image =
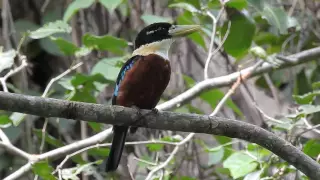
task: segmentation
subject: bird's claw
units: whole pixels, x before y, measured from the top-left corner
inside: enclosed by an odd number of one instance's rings
[[[156,114],[160,112],[159,111],[157,108],[152,108],[152,110],[151,111]]]

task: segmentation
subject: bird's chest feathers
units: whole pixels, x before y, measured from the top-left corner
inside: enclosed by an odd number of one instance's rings
[[[173,40],[171,39],[164,39],[166,40],[159,41],[144,45],[140,47],[133,52],[133,56],[136,55],[146,56],[152,54],[156,54],[160,56],[166,60],[169,60],[169,53],[170,47],[173,42]]]

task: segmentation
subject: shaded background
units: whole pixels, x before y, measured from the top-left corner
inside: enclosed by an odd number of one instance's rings
[[[50,80],[63,72],[79,60],[85,63],[73,73],[59,80],[53,86],[48,96],[55,98],[97,103],[109,104],[113,91],[114,80],[122,63],[132,51],[132,43],[138,31],[150,23],[164,21],[179,24],[202,24],[203,31],[184,39],[179,40],[172,46],[171,55],[172,76],[170,83],[163,96],[162,102],[172,98],[204,79],[203,74],[212,28],[212,19],[205,13],[207,10],[216,16],[221,8],[218,1],[185,0],[168,1],[126,0],[122,1],[108,0],[93,3],[83,0],[74,1],[68,0],[3,0],[1,4],[1,31],[0,42],[4,51],[17,48],[24,32],[35,30],[50,22],[63,19],[67,13],[71,14],[68,22],[72,28],[72,33],[53,34],[53,37],[62,38],[79,47],[83,47],[83,35],[88,34],[101,36],[106,34],[125,39],[129,45],[114,51],[104,51],[100,49],[94,49],[85,56],[77,57],[58,48],[68,48],[49,38],[36,39],[26,38],[21,47],[21,52],[27,56],[29,66],[8,80],[7,85],[10,92],[41,96]],[[217,24],[215,48],[220,45],[227,28],[229,19],[232,22],[230,32],[225,44],[214,56],[209,67],[209,78],[230,74],[255,63],[255,57],[247,53],[250,47],[261,46],[271,58],[273,54],[288,55],[318,46],[320,37],[319,10],[320,3],[315,0],[302,0],[244,1],[240,0],[230,5],[223,13]],[[272,128],[254,105],[254,101],[267,115],[281,120],[285,114],[296,112],[297,104],[305,104],[293,99],[291,95],[302,95],[312,91],[312,83],[320,80],[318,60],[310,63],[276,71],[253,78],[239,88],[218,115],[233,119],[243,120],[267,128]],[[42,130],[45,118],[0,112],[18,124],[3,129],[13,143],[20,148],[30,153],[39,153],[39,147],[43,152],[87,137],[108,127],[104,125],[59,119],[48,121],[44,146],[41,148]],[[247,143],[239,142],[222,151],[209,151],[207,147],[213,147],[231,141],[215,136],[198,134],[178,154],[167,170],[172,172],[171,178],[184,176],[197,179],[230,179],[230,173],[216,170],[222,169],[223,156],[227,157],[227,151],[246,149]],[[154,163],[156,156],[165,161],[166,156],[174,148],[170,146],[153,146],[138,145],[126,147],[118,172],[113,175],[115,179],[129,179],[129,169],[137,179],[143,179],[148,171],[147,164],[134,160],[134,156]],[[175,109],[177,112],[209,114],[230,87],[209,90],[187,104]],[[128,137],[127,141],[135,141],[184,136],[186,133],[139,129],[137,133]],[[11,170],[19,167],[26,162],[0,149],[0,177],[7,176]],[[79,163],[101,159],[107,155],[108,149],[102,148],[67,162],[64,167],[72,167]],[[277,127],[274,131],[285,138],[288,133],[299,132],[299,127],[281,128]],[[188,3],[204,13],[195,13],[183,3]],[[309,120],[314,124],[319,124],[318,114],[314,114]],[[319,138],[315,133],[305,133],[305,138]],[[99,72],[105,77],[102,84],[99,78],[93,76]],[[62,159],[51,162],[54,168]],[[316,98],[306,104],[318,104]],[[34,179],[31,173],[23,179]],[[1,76],[5,75],[9,70],[1,71]],[[16,58],[16,67],[21,63]]]

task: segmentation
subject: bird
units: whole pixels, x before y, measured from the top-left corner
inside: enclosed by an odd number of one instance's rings
[[[170,81],[171,69],[169,57],[169,50],[171,45],[177,38],[186,36],[200,30],[200,25],[176,25],[165,22],[159,22],[148,25],[138,33],[134,42],[134,50],[131,57],[123,64],[117,77],[114,92],[112,98],[112,105],[117,105],[127,107],[142,109],[149,109],[154,110],[169,82]],[[118,167],[122,154],[127,134],[129,130],[129,126],[119,125],[113,125],[113,138],[106,165],[106,172],[115,171]],[[134,133],[137,128],[135,127],[130,127],[130,133]]]

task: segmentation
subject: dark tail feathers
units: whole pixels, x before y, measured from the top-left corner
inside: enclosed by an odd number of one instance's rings
[[[114,126],[113,128],[114,134],[110,151],[107,162],[106,168],[106,172],[115,171],[117,168],[119,164],[122,154],[125,142],[126,136],[128,129],[128,127],[126,126]]]

